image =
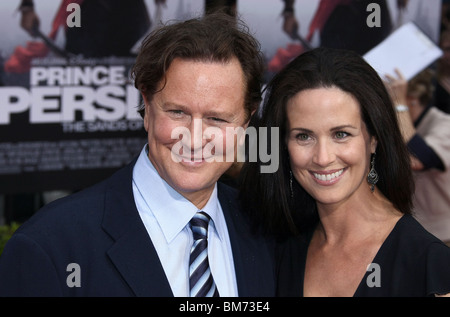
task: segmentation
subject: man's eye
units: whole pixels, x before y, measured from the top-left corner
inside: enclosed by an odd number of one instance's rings
[[[169,110],[169,112],[176,115],[180,115],[184,113],[182,110]]]
[[[215,117],[213,117],[212,120],[216,121],[225,122],[225,120]]]

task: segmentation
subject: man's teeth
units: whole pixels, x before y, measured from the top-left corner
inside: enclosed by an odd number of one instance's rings
[[[322,181],[329,181],[335,178],[340,176],[343,172],[343,169],[339,171],[334,173],[328,174],[323,174],[313,173],[314,177]]]

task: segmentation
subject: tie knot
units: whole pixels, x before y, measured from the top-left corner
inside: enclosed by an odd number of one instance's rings
[[[191,231],[192,229],[194,240],[205,239],[207,239],[207,234],[208,226],[210,219],[210,218],[205,212],[201,211],[202,212],[197,212],[194,216],[190,221]]]

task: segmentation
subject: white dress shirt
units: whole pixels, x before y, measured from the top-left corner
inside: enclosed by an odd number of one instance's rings
[[[189,262],[190,250],[193,243],[193,237],[188,223],[197,211],[197,207],[172,188],[168,183],[161,178],[148,157],[147,144],[140,154],[133,171],[133,189],[134,199],[141,218],[153,243],[173,293],[177,297],[189,297]],[[203,209],[212,219],[208,229],[208,253],[210,268],[220,295],[224,297],[238,296],[234,265],[229,236],[225,220],[217,194],[217,183],[209,200]]]

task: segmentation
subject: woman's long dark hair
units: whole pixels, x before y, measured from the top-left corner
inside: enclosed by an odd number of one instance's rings
[[[377,141],[376,159],[375,166],[379,175],[378,188],[393,204],[398,210],[405,214],[411,212],[414,184],[408,151],[401,134],[392,102],[383,82],[373,68],[359,55],[350,51],[325,48],[318,48],[300,55],[271,79],[266,89],[266,96],[260,116],[254,117],[251,124],[257,127],[279,128],[279,139],[277,144],[270,145],[270,134],[268,138],[269,147],[277,146],[280,154],[279,167],[275,173],[260,174],[261,161],[245,163],[241,176],[241,197],[245,210],[249,212],[260,230],[266,233],[286,234],[300,232],[309,228],[318,221],[318,216],[315,201],[293,178],[291,192],[289,156],[286,145],[286,105],[293,96],[306,89],[336,87],[352,95],[358,100],[363,120],[370,135],[375,137]]]

